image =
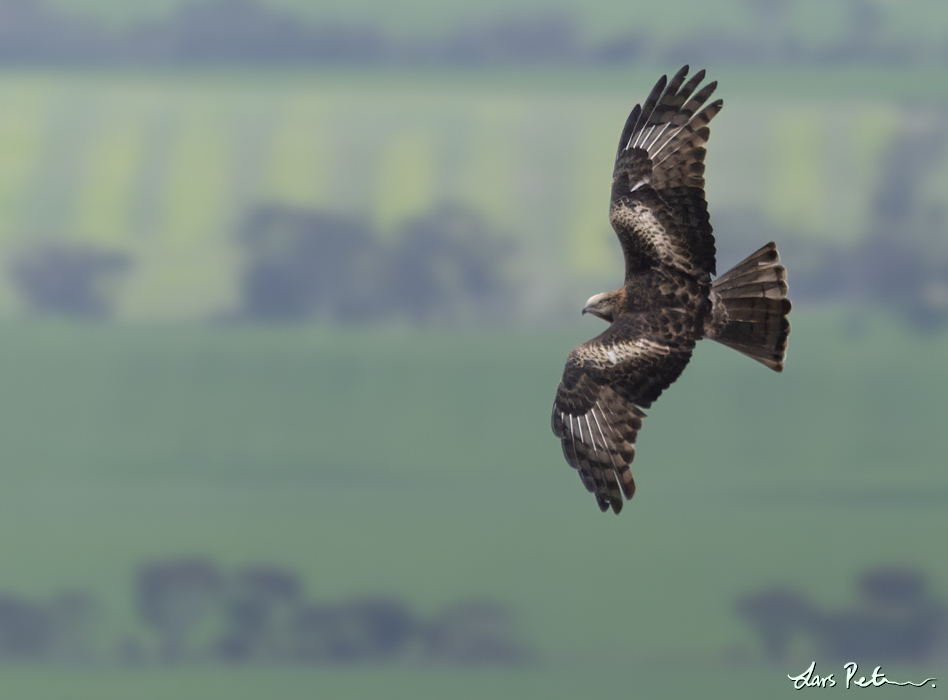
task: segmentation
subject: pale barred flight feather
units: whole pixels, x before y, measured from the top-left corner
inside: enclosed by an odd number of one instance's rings
[[[666,155],[660,159],[653,162],[653,167],[658,167],[671,157],[677,153],[677,150],[672,150]],[[676,132],[663,144],[661,148],[656,151],[656,155],[662,151],[678,134],[678,132]],[[688,126],[691,122],[690,122],[684,126]]]
[[[603,444],[610,458],[613,468],[618,469],[620,465],[616,464],[615,454],[613,450],[608,449],[608,441],[602,428],[602,426],[596,413],[599,409],[598,405],[595,405],[590,412],[593,416],[603,440]],[[610,429],[610,431],[615,438],[616,436],[614,429],[611,424],[607,421],[607,425]],[[604,415],[602,420],[605,420]]]
[[[665,133],[671,125],[670,122],[662,125],[653,138],[644,148],[649,155],[649,157],[654,159],[654,156],[661,152],[662,148],[684,127],[679,127],[659,148],[655,148],[655,145],[658,141]]]
[[[616,445],[621,445],[627,442],[625,438],[620,435],[615,427],[612,422],[608,421],[603,413],[601,408],[599,408],[599,412],[606,424],[609,429],[612,439]]]
[[[605,450],[607,448],[608,442],[606,439],[600,423],[596,415],[596,407],[595,404],[591,410],[586,414],[588,422],[588,416],[592,415],[593,419],[597,424],[597,428],[600,436],[602,439],[602,444]]]
[[[643,147],[645,141],[654,129],[655,125],[642,130],[638,135],[635,140],[634,148],[638,148],[643,150],[647,150]]]
[[[642,132],[638,147],[645,151],[651,158],[657,151],[653,149],[655,143],[667,129],[669,125],[667,122],[663,124],[657,124],[650,127]]]
[[[655,150],[655,156],[652,158],[653,162],[653,167],[659,166],[676,153],[674,149],[660,159],[655,160],[657,156],[662,153],[666,146],[668,146],[688,124],[686,124],[671,135],[661,146],[661,147]]]
[[[676,151],[674,149],[660,158],[657,158],[671,142],[675,140],[684,129],[689,126],[691,122],[689,122],[675,130],[661,145],[660,147],[649,153],[649,156],[652,161],[653,168],[657,167],[666,161],[670,157],[675,155]]]
[[[589,434],[589,439],[594,450],[598,451],[599,447],[596,440],[596,436],[592,430],[591,425],[589,418],[590,413],[588,411],[584,416]],[[605,450],[605,443],[603,446]]]
[[[645,131],[644,124],[642,128],[636,134],[635,132],[630,136],[630,140],[628,148],[640,148],[642,138]],[[639,114],[638,118],[641,119],[644,114]]]
[[[657,131],[651,141],[647,139],[643,140],[643,143],[649,142],[644,148],[651,157],[660,152],[662,148],[690,122],[690,118],[684,124],[676,125],[670,120],[660,125],[661,128]],[[663,144],[659,149],[654,148],[655,145],[665,132],[671,128],[674,129],[670,137]]]
[[[660,153],[663,149],[677,137],[682,130],[693,125],[699,121],[704,123],[704,125],[694,130],[693,134],[697,135],[701,129],[705,128],[710,121],[720,110],[723,104],[722,100],[718,100],[712,103],[696,114],[669,138],[656,153]],[[679,149],[673,149],[661,159],[654,160],[653,167],[659,166],[679,151]],[[702,139],[702,143],[706,142],[706,139]]]

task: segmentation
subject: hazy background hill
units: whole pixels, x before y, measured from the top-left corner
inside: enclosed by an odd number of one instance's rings
[[[257,4],[282,15],[307,22],[369,25],[399,37],[443,38],[463,28],[503,23],[527,23],[551,17],[567,18],[575,27],[578,38],[602,41],[635,34],[656,45],[678,43],[688,35],[748,36],[758,32],[762,38],[787,36],[796,38],[802,45],[819,46],[855,32],[872,29],[887,40],[944,47],[943,28],[944,6],[935,0],[847,0],[829,5],[815,0],[722,0],[712,5],[694,0],[674,0],[661,4],[631,3],[603,0],[587,3],[580,9],[568,2],[539,2],[535,0],[487,0],[475,4],[424,0],[408,0],[395,4],[374,0],[359,2],[326,1],[316,4],[300,0],[258,0]],[[47,0],[47,6],[85,19],[99,21],[114,29],[163,20],[196,5],[192,0],[143,0],[137,3],[125,3],[114,0]],[[223,4],[214,0],[203,5]]]
[[[948,567],[941,553],[948,493],[942,446],[948,336],[948,130],[948,10],[936,2],[764,0],[661,3],[359,3],[0,0],[0,607],[0,684],[15,697],[516,697],[573,698],[593,692],[661,697],[779,697],[810,662],[841,680],[844,658],[900,681],[945,676]],[[615,141],[631,106],[686,61],[718,80],[725,107],[712,126],[706,185],[722,270],[773,238],[788,266],[793,307],[788,368],[779,377],[723,347],[701,345],[686,373],[649,412],[634,464],[640,493],[620,518],[603,517],[565,462],[549,429],[549,409],[566,353],[602,328],[578,313],[586,297],[617,285],[623,271],[606,211]]]

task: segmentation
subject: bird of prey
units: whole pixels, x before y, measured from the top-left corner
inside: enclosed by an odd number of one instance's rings
[[[552,410],[552,428],[562,445],[567,462],[576,470],[604,513],[611,507],[617,515],[636,490],[630,468],[644,412],[685,369],[698,339],[709,338],[751,357],[779,373],[783,368],[789,330],[786,273],[772,241],[716,279],[715,245],[704,193],[704,162],[710,122],[723,107],[721,99],[704,105],[717,86],[715,81],[698,88],[706,75],[703,69],[686,81],[689,69],[686,65],[669,81],[663,75],[643,104],[634,107],[621,134],[613,173],[610,219],[624,253],[625,279],[622,288],[590,297],[583,310],[611,324],[601,335],[577,347],[569,354]]]

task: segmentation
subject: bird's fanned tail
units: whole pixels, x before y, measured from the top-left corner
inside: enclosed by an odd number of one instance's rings
[[[770,242],[715,280],[711,287],[711,296],[715,306],[713,323],[707,330],[707,337],[734,349],[756,360],[778,372],[782,372],[790,326],[787,316],[791,309],[791,303],[787,297],[786,269],[781,265],[775,244]]]

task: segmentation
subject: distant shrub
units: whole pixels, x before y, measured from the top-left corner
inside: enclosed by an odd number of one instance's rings
[[[512,305],[509,296],[510,289],[504,274],[511,246],[499,239],[488,227],[484,219],[467,209],[455,206],[442,206],[425,215],[406,222],[400,229],[394,243],[386,253],[377,301],[392,315],[409,317],[417,323],[452,323],[462,320],[484,321],[502,318]]]
[[[225,628],[217,643],[217,656],[226,661],[234,663],[267,660],[284,660],[291,656],[290,625],[302,595],[302,584],[297,574],[283,568],[268,566],[253,566],[238,572],[230,582],[227,599],[224,608]]]
[[[238,239],[244,248],[245,262],[241,277],[242,303],[241,314],[249,318],[265,320],[300,320],[326,315],[335,320],[359,320],[372,313],[370,298],[375,292],[371,285],[378,244],[369,228],[362,222],[318,211],[272,205],[258,208],[251,212],[238,231]]]
[[[432,662],[465,665],[496,664],[513,664],[525,662],[527,655],[525,649],[517,642],[515,632],[516,626],[513,614],[507,607],[488,601],[473,601],[457,604],[443,611],[426,626],[425,645],[427,659]]]
[[[159,659],[166,663],[180,662],[189,658],[189,636],[212,611],[216,611],[222,591],[223,580],[213,564],[201,558],[188,558],[150,563],[142,566],[138,573],[136,585],[136,601],[140,618],[157,634],[159,645]]]
[[[922,574],[909,568],[881,567],[864,572],[857,581],[859,596],[855,605],[837,610],[822,610],[799,594],[788,589],[768,589],[741,598],[736,606],[739,613],[756,631],[766,657],[774,662],[785,658],[793,638],[809,639],[819,657],[834,660],[872,659],[874,663],[896,662],[919,663],[930,660],[948,634],[948,617],[942,604],[930,597]]]
[[[773,588],[764,590],[738,599],[736,608],[741,617],[753,627],[759,638],[766,658],[771,661],[780,661],[785,658],[790,648],[793,638],[803,631],[812,620],[815,613],[811,606],[802,596],[791,590],[783,588]]]
[[[391,660],[404,653],[415,632],[417,624],[414,617],[403,603],[397,600],[375,599],[367,598],[337,604],[305,605],[297,611],[292,625],[293,659],[301,662],[323,664],[344,664],[382,662]]]
[[[51,601],[34,600],[6,593],[0,594],[0,662],[36,662],[87,663],[95,659],[96,654],[93,630],[98,622],[98,608],[89,592],[70,590],[60,594]]]
[[[125,254],[96,248],[80,244],[44,243],[27,250],[16,257],[10,267],[9,272],[15,287],[31,312],[40,315],[56,315],[91,319],[108,318],[112,312],[115,281],[130,268],[130,258]]]

